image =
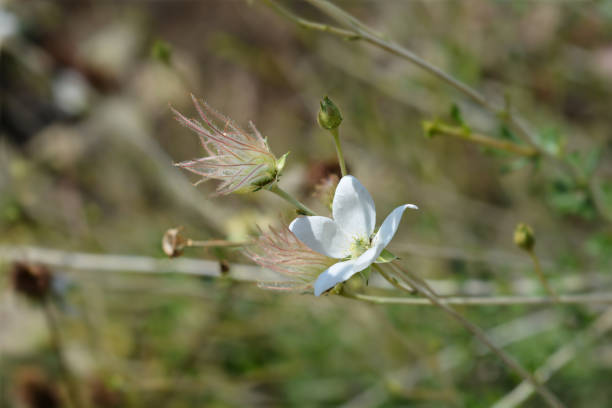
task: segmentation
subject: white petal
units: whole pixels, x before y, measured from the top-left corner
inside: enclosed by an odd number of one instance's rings
[[[354,269],[354,260],[345,261],[336,263],[319,275],[314,284],[314,292],[315,296],[319,296],[322,293],[332,288],[339,283],[347,280],[357,272]]]
[[[350,239],[338,226],[332,219],[320,216],[309,216],[305,217],[298,217],[290,224],[289,229],[295,234],[297,238],[314,251],[333,258],[345,258],[350,252]]]
[[[381,252],[390,242],[398,229],[404,211],[408,208],[414,209],[418,209],[417,205],[407,204],[396,208],[387,216],[373,240],[373,247],[380,248]]]
[[[355,260],[355,264],[354,268],[357,273],[365,269],[373,263],[378,257],[385,247],[381,245],[376,246],[376,245],[366,251],[362,254]]]
[[[375,205],[370,194],[362,184],[354,176],[344,176],[340,181],[336,189],[332,207],[333,218],[338,223],[340,227],[352,237],[368,238],[374,230],[376,219]]]

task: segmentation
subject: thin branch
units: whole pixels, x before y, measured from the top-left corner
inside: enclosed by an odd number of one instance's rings
[[[440,135],[444,135],[459,138],[465,140],[488,147],[509,152],[515,154],[530,157],[534,157],[540,154],[538,150],[532,147],[524,146],[508,141],[502,140],[476,133],[462,127],[451,126],[436,122],[426,121],[423,123],[423,127],[426,133],[431,136]]]
[[[53,267],[80,270],[119,272],[131,272],[153,274],[174,273],[215,278],[222,277],[218,262],[214,261],[186,258],[171,259],[129,255],[83,253],[36,247],[0,245],[0,261],[24,261],[40,263]],[[547,297],[525,296],[493,296],[489,297],[479,296],[470,297],[458,296],[451,296],[439,299],[446,304],[472,306],[537,305],[550,304],[553,300]],[[284,277],[270,270],[256,266],[241,264],[231,264],[228,277],[236,281],[252,282],[281,281]],[[358,294],[347,294],[348,297],[357,297],[361,300],[375,303],[384,304],[430,305],[427,299],[415,297],[389,297]],[[586,304],[609,303],[612,298],[612,293],[593,293],[593,294],[560,295],[560,303],[569,304]],[[371,278],[370,287],[389,288],[385,281]],[[394,286],[401,291],[410,292],[410,289],[396,281]],[[435,288],[440,281],[428,281]]]
[[[224,240],[197,240],[187,239],[186,246],[193,247],[243,247],[248,246],[252,244],[251,242],[235,242]]]
[[[468,97],[473,101],[498,117],[506,120],[519,132],[524,141],[535,148],[537,147],[535,137],[523,120],[514,112],[505,108],[501,108],[492,103],[483,95],[476,90],[435,66],[426,61],[411,51],[395,43],[383,38],[366,25],[345,11],[326,0],[307,0],[308,2],[339,22],[348,26],[354,30],[353,37],[367,42],[411,62],[457,89]]]
[[[381,268],[376,268],[378,273],[388,282],[394,287],[400,290],[405,292],[414,293],[414,289],[408,286],[403,286],[396,278],[389,275]],[[359,299],[360,294],[346,293],[343,290],[342,294],[343,296],[356,299]],[[377,301],[373,303],[378,303]]]
[[[555,290],[551,287],[546,276],[543,271],[538,257],[534,250],[535,249],[531,249],[526,252],[528,252],[533,262],[536,274],[542,285],[548,293],[550,297],[554,299],[555,301],[559,301],[559,296]]]
[[[420,284],[418,279],[413,278],[412,274],[408,271],[400,269],[392,263],[391,267],[400,273],[400,275],[407,283],[421,294],[429,299],[435,305],[439,307],[456,320],[468,330],[495,354],[509,367],[523,378],[527,382],[531,384],[549,406],[556,408],[564,407],[563,403],[545,386],[540,383],[532,374],[523,367],[512,357],[492,342],[483,330],[466,319],[462,315],[452,308],[439,300],[436,294],[431,292]]]
[[[343,408],[358,408],[382,406],[389,396],[389,391],[386,385],[389,381],[401,385],[403,392],[407,392],[414,388],[418,382],[425,379],[431,371],[431,360],[437,362],[436,368],[442,372],[447,372],[474,359],[469,354],[469,348],[462,344],[453,344],[445,347],[432,356],[422,356],[404,367],[382,375],[380,380],[374,385],[356,395],[340,407]],[[506,347],[533,337],[539,334],[555,329],[561,325],[561,316],[551,309],[544,309],[530,314],[521,316],[487,330],[487,335],[500,347]],[[489,349],[483,347],[482,354],[490,353]]]
[[[41,263],[53,267],[77,270],[86,270],[116,272],[130,272],[150,274],[162,274],[173,273],[214,278],[222,277],[218,261],[183,258],[177,258],[173,259],[131,255],[107,254],[98,254],[66,251],[48,248],[21,246],[0,245],[0,260],[9,262],[22,261]],[[271,280],[279,281],[284,278],[272,271],[255,266],[240,264],[231,264],[229,277],[234,280],[251,282]]]
[[[278,186],[278,183],[275,183],[267,190],[277,195],[287,201],[293,205],[304,214],[306,215],[313,216],[317,214],[302,203],[296,199],[290,194]]]
[[[545,305],[558,303],[563,304],[612,304],[612,293],[596,293],[592,294],[565,295],[559,296],[558,301],[551,297],[529,296],[504,296],[482,297],[447,297],[439,298],[439,302],[449,305],[472,306],[504,306],[527,305]],[[378,304],[430,305],[433,305],[427,298],[415,297],[389,297],[369,295],[354,293],[344,293],[343,295],[347,297]]]
[[[309,29],[326,32],[343,37],[352,39],[358,37],[354,31],[348,30],[333,26],[316,22],[299,17],[273,0],[262,0],[267,4],[277,13],[304,28]]]
[[[573,359],[579,351],[597,339],[601,337],[612,329],[612,308],[609,308],[589,327],[587,331],[579,334],[570,342],[560,348],[548,358],[544,364],[535,371],[535,377],[542,383],[548,381],[554,373],[558,371]],[[523,382],[494,404],[492,408],[514,408],[524,403],[533,393],[533,387],[528,382]]]

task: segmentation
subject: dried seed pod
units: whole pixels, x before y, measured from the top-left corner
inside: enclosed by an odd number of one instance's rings
[[[168,229],[165,233],[162,238],[162,249],[167,256],[171,258],[177,257],[182,255],[184,247],[188,245],[188,239],[181,235],[182,227]]]

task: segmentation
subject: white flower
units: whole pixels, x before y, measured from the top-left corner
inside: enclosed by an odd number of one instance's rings
[[[407,204],[395,208],[387,217],[376,234],[374,234],[376,218],[375,206],[372,197],[363,185],[354,176],[344,176],[337,186],[332,206],[333,219],[320,216],[297,217],[288,228],[305,244],[313,250],[329,257],[343,260],[336,263],[319,275],[314,284],[314,292],[317,296],[333,287],[338,283],[345,281],[355,274],[367,268],[376,261],[395,234],[399,225],[402,215],[407,208],[418,209],[417,205]]]

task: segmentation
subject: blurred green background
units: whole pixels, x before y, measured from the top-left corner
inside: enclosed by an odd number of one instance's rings
[[[372,46],[297,27],[259,1],[226,0],[178,1],[6,1],[0,1],[0,244],[0,407],[67,407],[65,382],[41,306],[16,294],[10,279],[16,244],[93,253],[165,257],[159,243],[165,230],[179,225],[193,239],[246,239],[259,226],[290,220],[294,214],[287,204],[268,193],[210,198],[214,185],[190,186],[197,178],[177,170],[171,163],[204,156],[196,136],[173,120],[168,104],[193,117],[190,91],[242,125],[252,119],[277,156],[291,150],[281,185],[320,211],[324,208],[311,194],[336,159],[333,142],[315,123],[320,98],[328,94],[344,113],[341,135],[349,168],[373,194],[380,218],[401,202],[417,203],[422,211],[407,214],[390,248],[422,277],[433,280],[444,294],[544,294],[534,277],[529,257],[512,244],[515,224],[528,221],[536,231],[537,251],[553,286],[562,293],[612,290],[612,116],[612,2],[484,1],[336,1],[350,13],[498,102],[506,96],[528,121],[544,147],[567,158],[584,178],[579,184],[549,159],[532,163],[444,136],[424,137],[422,120],[453,120],[453,106],[472,127],[495,138],[513,137],[501,122],[434,77],[407,62]],[[246,406],[445,407],[489,407],[521,382],[444,313],[429,306],[375,306],[335,296],[320,297],[266,291],[228,276],[218,279],[167,273],[153,275],[98,271],[95,264],[87,269],[52,267],[57,322],[68,367],[87,407],[242,407]],[[541,366],[552,353],[567,345],[576,345],[566,365],[549,380],[550,388],[570,407],[611,407],[612,335],[604,332],[589,342],[593,322],[606,306],[588,306],[497,306],[458,308],[466,317],[486,330],[531,371]],[[250,263],[239,251],[188,250],[184,256],[240,264]],[[295,13],[319,21],[331,21],[305,2],[285,2]],[[540,407],[543,402],[535,396],[521,406]],[[250,281],[259,280],[258,270],[252,267]],[[216,273],[217,263],[208,263],[209,273]]]

